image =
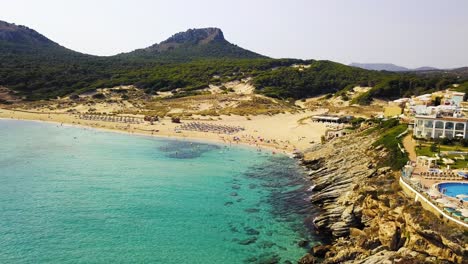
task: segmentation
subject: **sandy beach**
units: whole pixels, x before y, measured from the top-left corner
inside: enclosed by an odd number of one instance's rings
[[[190,122],[206,123],[227,126],[236,126],[244,128],[244,130],[231,134],[178,130],[177,128],[180,124],[172,123],[170,118],[164,118],[152,125],[148,122],[137,124],[129,124],[96,120],[88,120],[80,119],[78,115],[66,113],[48,113],[10,110],[4,109],[0,109],[0,118],[43,121],[115,131],[136,134],[164,137],[205,140],[220,142],[227,144],[241,144],[259,148],[266,148],[273,152],[286,153],[291,153],[295,150],[302,151],[319,142],[321,137],[328,129],[325,124],[312,122],[309,117],[322,111],[313,112],[309,111],[293,114],[289,113],[270,116],[263,115],[257,116],[253,116],[248,119],[242,116],[223,116],[215,118],[220,120],[208,120],[208,116],[201,120],[181,120],[182,124]]]

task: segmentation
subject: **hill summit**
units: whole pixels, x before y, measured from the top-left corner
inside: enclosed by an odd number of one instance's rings
[[[143,49],[136,50],[132,52],[123,54],[129,56],[142,57],[155,57],[178,60],[208,58],[266,58],[264,56],[242,48],[235,45],[226,40],[221,29],[213,27],[208,28],[190,29],[184,32],[180,32],[175,34],[166,40]]]
[[[3,41],[21,45],[34,45],[59,46],[59,45],[36,31],[25,26],[18,25],[10,23],[4,21],[0,21],[0,41]]]
[[[73,51],[62,46],[43,35],[32,29],[22,25],[18,25],[0,20],[0,61],[7,61],[14,60],[23,65],[32,63],[34,61],[55,60],[55,62],[60,61],[66,61],[72,59],[76,59],[80,57],[88,57],[81,53]]]
[[[170,50],[176,48],[181,45],[185,44],[196,45],[205,45],[211,42],[217,42],[221,43],[224,42],[228,42],[224,38],[223,32],[218,28],[205,28],[201,29],[190,29],[184,32],[180,32],[172,36],[166,40],[158,44],[155,44],[145,49],[152,51],[163,51]]]

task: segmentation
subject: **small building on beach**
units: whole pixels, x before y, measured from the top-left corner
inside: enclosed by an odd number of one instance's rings
[[[327,139],[331,139],[345,136],[353,132],[351,129],[345,128],[339,128],[335,129],[330,129],[326,131],[326,137]]]
[[[312,116],[312,121],[316,122],[329,123],[347,123],[354,117],[350,116],[346,116],[330,115],[316,115]]]

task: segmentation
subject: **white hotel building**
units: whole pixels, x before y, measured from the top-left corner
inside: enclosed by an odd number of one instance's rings
[[[467,127],[468,129],[468,118],[456,117],[447,117],[425,116],[416,116],[414,119],[414,123],[413,136],[420,138],[459,138],[468,139]]]

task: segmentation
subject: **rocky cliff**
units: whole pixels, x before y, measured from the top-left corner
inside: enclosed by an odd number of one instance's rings
[[[310,169],[309,176],[315,187],[315,193],[310,200],[322,209],[322,213],[314,221],[318,232],[329,233],[335,240],[329,245],[321,245],[314,248],[299,263],[464,263],[468,263],[468,232],[460,227],[445,222],[426,210],[402,193],[398,183],[398,173],[392,171],[387,167],[378,167],[379,161],[387,157],[387,152],[382,146],[372,147],[377,137],[377,133],[370,135],[354,135],[329,142],[306,153],[302,163]]]
[[[161,52],[177,48],[181,45],[187,44],[194,45],[202,45],[207,44],[211,42],[228,43],[225,39],[222,31],[218,28],[205,28],[201,29],[190,29],[184,32],[180,32],[172,36],[166,40],[158,44],[155,44],[145,49],[148,51],[155,52]]]

